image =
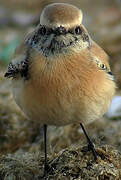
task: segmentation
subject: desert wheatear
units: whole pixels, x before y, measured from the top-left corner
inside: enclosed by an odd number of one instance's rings
[[[80,123],[81,126],[85,134],[95,159],[97,158],[97,155],[93,145],[88,136],[82,124],[87,124],[101,117],[106,111],[115,92],[115,85],[108,61],[108,56],[90,37],[86,29],[82,24],[82,14],[81,10],[69,4],[63,3],[55,3],[45,7],[40,16],[40,23],[33,32],[28,35],[20,46],[16,48],[15,54],[13,59],[8,66],[8,70],[5,75],[5,77],[12,77],[12,83],[13,95],[16,102],[22,110],[28,117],[33,119],[37,122],[40,122],[44,127],[45,161],[45,174],[47,170],[46,136],[47,125],[52,125],[61,126],[73,123]]]

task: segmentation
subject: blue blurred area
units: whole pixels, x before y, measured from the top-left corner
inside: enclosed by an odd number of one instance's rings
[[[9,42],[4,44],[0,41],[0,65],[1,63],[4,64],[8,64],[11,59],[12,59],[14,52],[14,51],[16,47],[19,43],[19,38],[16,37]]]

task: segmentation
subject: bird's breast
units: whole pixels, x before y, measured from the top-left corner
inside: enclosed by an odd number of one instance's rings
[[[107,109],[111,99],[114,93],[114,83],[108,79],[104,72],[100,72],[92,66],[88,60],[88,56],[84,56],[82,51],[82,55],[78,55],[74,56],[71,54],[67,57],[58,57],[58,59],[46,61],[38,57],[32,63],[30,67],[30,79],[22,83],[21,90],[19,89],[20,96],[17,95],[17,98],[21,96],[20,100],[16,100],[19,105],[28,116],[33,119],[42,123],[54,125],[64,125],[72,123],[81,122],[87,123],[96,119],[103,115]],[[16,91],[13,95],[15,96]]]

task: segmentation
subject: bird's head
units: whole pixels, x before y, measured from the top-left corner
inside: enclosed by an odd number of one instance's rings
[[[77,26],[81,25],[82,23],[83,14],[82,14],[81,10],[74,6],[69,4],[63,3],[54,3],[52,4],[51,4],[45,7],[42,12],[40,16],[40,24],[52,28],[64,27],[67,31],[68,30]]]
[[[81,10],[74,6],[70,4],[62,3],[54,3],[45,7],[42,12],[40,16],[40,23],[36,29],[34,34],[32,36],[30,41],[29,41],[33,48],[37,49],[43,53],[47,56],[51,54],[56,54],[60,52],[64,52],[68,49],[74,49],[76,45],[77,50],[78,49],[83,48],[90,46],[90,40],[88,32],[82,24],[83,15]]]

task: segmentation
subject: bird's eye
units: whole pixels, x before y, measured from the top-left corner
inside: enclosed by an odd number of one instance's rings
[[[75,28],[75,33],[78,35],[82,34],[82,28],[81,30],[80,26],[79,26]]]

